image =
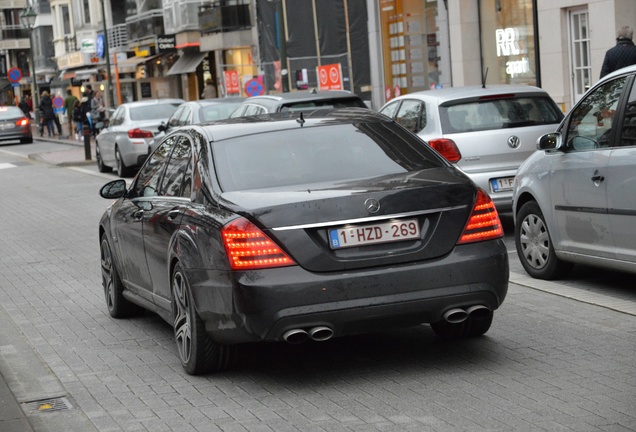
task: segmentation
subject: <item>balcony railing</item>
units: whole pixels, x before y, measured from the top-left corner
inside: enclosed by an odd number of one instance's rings
[[[217,2],[204,5],[200,9],[199,18],[199,22],[201,33],[213,33],[235,31],[251,28],[250,12],[248,4],[231,5],[227,6]]]
[[[0,34],[0,40],[29,39],[29,31],[20,25],[6,25],[1,27]]]
[[[108,29],[108,38],[109,48],[127,48],[128,40],[127,28],[127,24],[119,24]]]
[[[126,18],[126,25],[128,38],[128,42],[143,40],[151,36],[164,33],[163,11],[160,9],[156,9]]]

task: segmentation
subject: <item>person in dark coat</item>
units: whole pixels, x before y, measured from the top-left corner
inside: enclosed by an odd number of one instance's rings
[[[48,136],[54,136],[56,124],[55,123],[55,114],[51,97],[47,91],[43,91],[41,96],[40,105],[40,114],[43,122],[46,126],[48,131]]]
[[[26,117],[31,118],[30,113],[30,107],[26,98],[27,97],[23,97],[18,105]]]
[[[636,64],[636,47],[633,41],[633,29],[628,26],[622,26],[617,33],[617,45],[607,51],[604,60],[601,70],[600,77],[601,78],[608,74],[624,67]]]

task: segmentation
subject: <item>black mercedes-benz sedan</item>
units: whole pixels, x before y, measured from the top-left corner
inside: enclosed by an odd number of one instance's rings
[[[501,305],[507,293],[509,270],[501,223],[490,197],[423,141],[387,117],[369,110],[347,109],[238,118],[214,123],[184,126],[166,136],[135,177],[129,188],[121,178],[103,186],[101,196],[116,200],[103,214],[99,226],[103,283],[109,314],[116,318],[127,317],[146,309],[154,311],[174,327],[178,354],[186,372],[192,374],[220,371],[232,364],[239,344],[254,341],[319,342],[335,337],[429,323],[438,336],[448,339],[480,336],[490,329],[494,311]]]

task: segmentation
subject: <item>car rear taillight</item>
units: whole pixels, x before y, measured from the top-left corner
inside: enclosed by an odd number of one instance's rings
[[[488,194],[479,188],[476,201],[469,219],[457,244],[462,244],[495,239],[503,237],[503,229],[495,206]]]
[[[232,270],[258,269],[278,267],[295,265],[295,262],[258,228],[252,223],[244,218],[239,218],[227,224],[222,230],[222,235],[225,247]]]
[[[129,130],[128,133],[129,138],[151,138],[155,135],[150,131],[144,130],[137,128],[135,129]]]
[[[30,122],[28,118],[24,117],[16,121],[16,126],[20,127],[25,126],[29,126]]]
[[[433,139],[428,141],[429,146],[437,151],[446,159],[450,162],[454,163],[460,160],[462,156],[457,146],[453,140],[442,138],[437,139]]]

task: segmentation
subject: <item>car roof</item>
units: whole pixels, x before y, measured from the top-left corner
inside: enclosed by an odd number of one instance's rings
[[[159,99],[149,99],[140,101],[128,102],[122,104],[119,106],[133,107],[146,106],[150,105],[154,105],[166,103],[172,103],[181,104],[186,102],[185,100],[176,98],[163,98]]]
[[[279,102],[292,101],[296,102],[309,101],[324,99],[330,99],[358,97],[356,94],[346,91],[339,91],[335,90],[325,91],[319,91],[313,90],[311,91],[301,91],[289,92],[280,94],[268,95],[253,96],[246,99],[245,102],[250,102],[263,100]]]
[[[295,112],[275,113],[252,116],[239,117],[189,126],[202,129],[210,141],[218,141],[243,136],[280,130],[293,129],[301,127],[313,127],[322,125],[345,124],[368,122],[377,122],[390,123],[394,121],[382,114],[365,108],[343,108],[339,109],[318,109],[306,112]]]
[[[203,99],[195,101],[187,102],[187,104],[197,104],[202,106],[207,105],[213,105],[231,103],[239,103],[246,99],[243,97],[227,97],[225,98],[219,98]]]
[[[621,75],[636,72],[636,65],[632,65],[620,69],[613,72],[605,76],[598,81],[605,81]]]
[[[475,86],[452,87],[433,90],[428,90],[410,93],[391,100],[391,102],[396,100],[412,98],[430,99],[435,100],[440,104],[451,101],[459,100],[476,99],[486,96],[493,96],[505,94],[540,94],[547,95],[546,91],[536,86],[513,84],[497,84],[499,85]]]

